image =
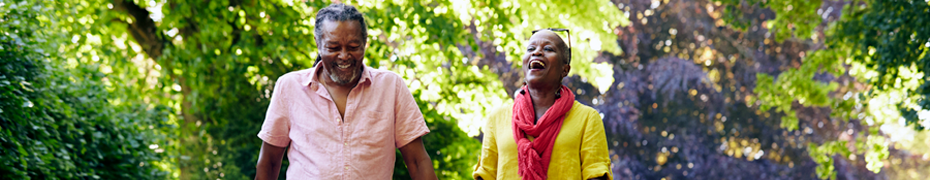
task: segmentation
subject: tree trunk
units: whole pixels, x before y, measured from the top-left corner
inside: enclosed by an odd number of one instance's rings
[[[114,0],[115,10],[127,13],[133,17],[133,22],[127,25],[128,31],[141,47],[148,57],[152,59],[161,66],[165,67],[171,80],[176,81],[181,87],[181,117],[184,121],[180,122],[180,133],[179,142],[181,147],[177,160],[180,171],[180,180],[192,179],[191,175],[194,170],[190,158],[195,158],[191,155],[200,143],[197,137],[197,130],[196,123],[199,119],[193,111],[191,95],[192,91],[185,81],[185,79],[174,74],[173,68],[171,60],[159,60],[165,47],[171,42],[164,38],[164,35],[159,32],[155,23],[149,16],[150,12],[134,3],[121,0]]]

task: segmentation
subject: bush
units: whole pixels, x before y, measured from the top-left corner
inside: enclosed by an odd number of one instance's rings
[[[60,38],[60,34],[41,31],[50,28],[53,24],[38,22],[37,17],[50,11],[40,6],[23,2],[0,6],[0,58],[0,146],[0,179],[165,179],[169,173],[159,167],[166,158],[164,153],[156,153],[156,144],[164,144],[166,136],[158,131],[166,125],[169,110],[163,107],[149,106],[138,103],[111,103],[108,99],[115,97],[107,90],[105,76],[98,72],[95,65],[75,65],[71,68],[57,66],[65,62],[47,53],[56,47],[49,39]]]

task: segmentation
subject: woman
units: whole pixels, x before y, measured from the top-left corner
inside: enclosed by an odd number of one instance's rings
[[[519,179],[530,180],[553,179],[612,179],[605,131],[599,113],[592,108],[575,101],[573,92],[559,82],[567,76],[570,69],[571,48],[553,31],[568,31],[564,29],[546,29],[535,31],[531,37],[525,53],[522,57],[525,85],[515,93],[514,105],[505,105],[493,111],[489,118],[484,130],[485,134],[483,141],[482,153],[472,177],[478,179]]]

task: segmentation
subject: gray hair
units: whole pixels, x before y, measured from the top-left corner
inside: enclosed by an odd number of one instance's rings
[[[363,15],[353,6],[340,3],[332,4],[324,8],[319,10],[317,14],[315,19],[314,36],[318,42],[319,40],[320,42],[322,30],[321,27],[323,23],[327,20],[336,21],[355,21],[359,22],[362,28],[361,34],[363,38],[362,43],[367,43],[367,35],[368,27]]]

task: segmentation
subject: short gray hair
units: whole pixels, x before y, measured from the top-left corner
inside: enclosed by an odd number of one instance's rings
[[[368,27],[363,15],[353,6],[340,3],[332,4],[324,8],[319,10],[317,14],[315,19],[314,36],[318,42],[320,41],[322,31],[321,27],[323,23],[327,20],[336,21],[355,21],[359,22],[362,28],[361,34],[363,38],[362,43],[367,43],[367,35]]]

